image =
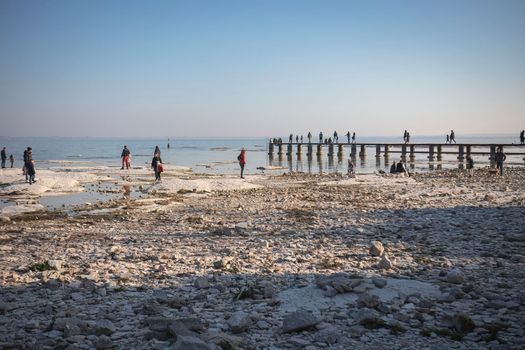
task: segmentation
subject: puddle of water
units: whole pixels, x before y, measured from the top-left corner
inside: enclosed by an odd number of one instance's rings
[[[41,204],[48,210],[58,210],[83,205],[87,202],[91,203],[102,202],[114,199],[124,198],[133,199],[139,198],[142,194],[139,190],[133,190],[132,186],[127,185],[123,186],[120,186],[112,184],[102,184],[98,186],[87,186],[83,192],[77,192],[53,196],[44,196],[37,200],[16,200],[0,199],[0,209],[9,206],[16,205],[16,203],[23,204],[36,202]]]

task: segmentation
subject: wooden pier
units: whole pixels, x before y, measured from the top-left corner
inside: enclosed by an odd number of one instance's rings
[[[278,156],[283,156],[283,149],[286,145],[286,155],[291,158],[295,150],[296,157],[301,158],[305,147],[307,157],[312,157],[315,149],[316,156],[320,157],[324,154],[323,150],[326,149],[328,157],[333,158],[336,154],[338,158],[342,158],[346,147],[350,150],[350,157],[355,158],[358,156],[363,159],[367,154],[367,150],[371,149],[375,149],[375,157],[388,157],[392,154],[399,154],[402,160],[415,160],[416,155],[425,155],[428,161],[441,161],[444,155],[456,155],[459,162],[463,162],[467,156],[482,156],[487,155],[492,163],[498,148],[502,148],[504,153],[508,156],[525,156],[525,145],[517,144],[502,144],[460,143],[456,144],[428,143],[418,143],[416,144],[404,143],[310,143],[281,143],[269,141],[268,155],[273,158],[276,147]]]

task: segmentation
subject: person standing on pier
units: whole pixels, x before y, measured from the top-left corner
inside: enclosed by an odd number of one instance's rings
[[[311,143],[311,140],[312,136],[311,132],[308,132],[307,139],[308,137],[308,142]]]
[[[293,143],[293,134],[290,134],[289,139],[289,143]]]
[[[354,143],[356,143],[356,136],[355,132],[353,132],[352,137],[352,143],[356,144]]]
[[[299,143],[299,137],[300,136],[296,135],[296,143]]]
[[[6,147],[3,147],[2,151],[1,152],[1,167],[4,168],[5,168],[6,159],[7,159],[6,151]]]
[[[448,144],[450,141],[448,133],[446,136],[446,142],[444,143]]]
[[[407,143],[407,135],[408,133],[406,129],[404,132],[403,139],[404,143]]]
[[[300,141],[302,145],[303,142],[303,137],[301,134]]]
[[[338,135],[337,131],[334,131],[333,136],[334,136],[333,140],[335,144],[336,143],[338,142]]]
[[[411,133],[407,132],[406,137],[406,143],[409,144],[410,142],[410,134]]]
[[[350,144],[350,139],[351,135],[349,131],[347,131],[346,135],[347,139],[347,143]]]
[[[321,131],[319,134],[319,143],[323,143],[323,134]]]
[[[520,144],[523,145],[525,144],[525,130],[522,130],[520,133]]]
[[[506,159],[506,155],[503,152],[503,151],[502,147],[499,147],[495,156],[496,167],[499,171],[500,176],[504,175],[503,174],[503,163]]]
[[[450,138],[450,145],[453,141],[456,145],[455,134],[453,130],[452,131],[451,129]]]
[[[241,170],[241,178],[244,179],[243,172],[244,174],[244,169],[246,162],[246,152],[244,148],[243,147],[240,153],[237,158],[238,159]]]
[[[125,145],[122,151],[121,155],[122,161],[122,165],[121,170],[123,170],[125,166],[127,170],[128,169],[130,168],[130,151],[127,147],[127,145]]]

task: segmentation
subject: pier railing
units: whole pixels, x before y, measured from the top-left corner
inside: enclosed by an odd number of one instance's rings
[[[525,145],[521,144],[467,143],[450,144],[434,143],[338,143],[288,142],[290,143],[275,142],[270,139],[268,150],[269,157],[273,157],[275,152],[281,157],[285,154],[289,157],[292,157],[294,153],[299,158],[302,156],[304,147],[308,157],[312,157],[315,152],[316,157],[321,157],[326,149],[328,157],[343,156],[345,147],[350,149],[350,157],[366,157],[368,148],[375,149],[375,156],[379,157],[383,156],[388,157],[392,154],[400,154],[403,160],[409,159],[414,160],[417,154],[426,154],[429,161],[442,160],[442,155],[457,155],[458,161],[463,162],[467,156],[479,156],[488,155],[491,162],[494,161],[497,149],[501,148],[507,156],[525,156]]]

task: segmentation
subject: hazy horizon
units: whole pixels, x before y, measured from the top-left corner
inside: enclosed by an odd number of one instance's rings
[[[231,137],[272,137],[311,131],[315,135],[321,130],[327,133],[353,131],[362,136],[398,136],[406,129],[413,135],[430,136],[444,135],[454,128],[457,135],[515,135],[525,127],[525,1],[513,0],[504,1],[472,0],[432,2],[411,0],[399,1],[291,1],[109,1],[30,1],[0,0],[0,136],[54,137],[151,138]]]

